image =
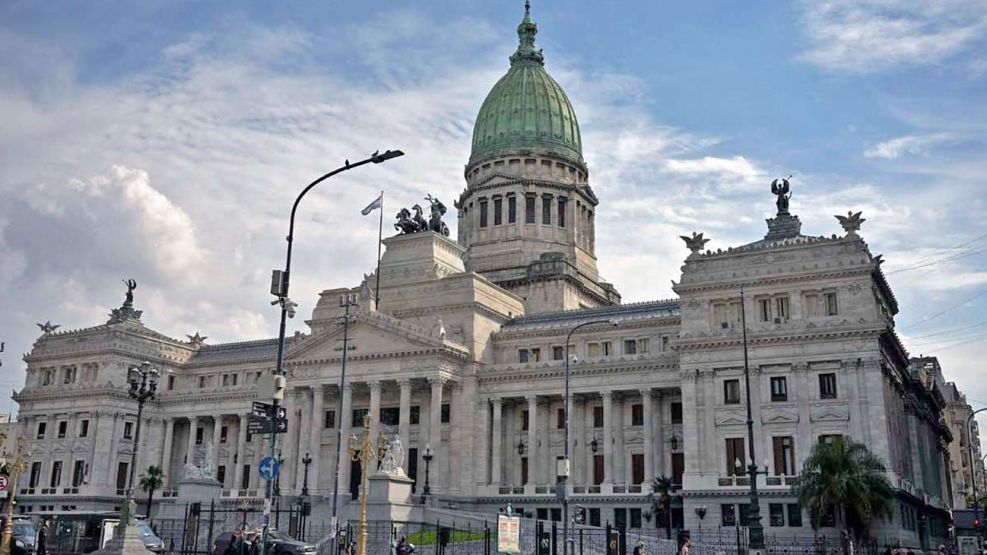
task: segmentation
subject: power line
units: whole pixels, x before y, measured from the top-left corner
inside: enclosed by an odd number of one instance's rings
[[[941,311],[925,319],[910,323],[903,327],[912,327],[927,323],[932,320],[950,312],[951,311],[961,307],[967,303],[985,295],[987,295],[987,288],[969,298],[964,300],[959,303]]]
[[[961,335],[960,336],[937,339],[926,341],[921,341],[912,343],[908,343],[911,347],[927,345],[945,344],[967,339],[975,339],[987,335],[987,331],[979,331],[974,333]]]
[[[962,327],[949,329],[933,333],[925,334],[914,336],[907,338],[910,340],[918,339],[936,336],[952,333],[969,329],[982,326],[987,325],[987,321]]]
[[[888,275],[912,270],[953,259],[952,257],[960,257],[978,253],[987,249],[981,249],[976,251],[972,251],[967,253],[955,253],[947,255],[941,260],[933,260],[943,255],[936,255],[922,259],[914,263],[910,266],[903,268],[886,272]],[[987,238],[987,234],[984,234],[952,248],[960,249],[983,239]]]

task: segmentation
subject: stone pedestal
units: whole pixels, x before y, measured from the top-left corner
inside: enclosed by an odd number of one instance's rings
[[[206,507],[213,500],[219,500],[222,495],[222,486],[217,480],[208,478],[184,478],[178,482],[177,488],[178,492],[173,503],[160,504],[156,518],[167,519],[175,519],[180,520],[185,518],[185,510],[188,503],[200,502]]]
[[[765,240],[777,240],[797,237],[801,231],[801,223],[798,217],[792,215],[787,212],[779,212],[775,218],[766,219],[769,230],[765,237]]]
[[[146,547],[140,537],[135,518],[136,512],[136,504],[132,499],[128,499],[121,511],[120,523],[116,528],[112,537],[102,549],[95,551],[93,555],[153,555]]]
[[[413,505],[412,494],[411,490],[413,481],[402,472],[393,474],[378,472],[368,478],[367,516],[369,520],[413,521],[413,512],[420,510]]]

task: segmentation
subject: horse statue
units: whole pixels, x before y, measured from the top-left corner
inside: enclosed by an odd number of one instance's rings
[[[417,227],[416,231],[425,231],[429,230],[428,221],[424,218],[423,213],[423,209],[420,205],[416,204],[411,207],[414,212],[413,220]]]
[[[445,236],[449,236],[449,231],[448,227],[441,219],[447,210],[443,203],[429,194],[424,198],[431,203],[430,212],[430,218],[428,224],[428,229],[435,232],[440,233]]]
[[[403,208],[396,214],[397,221],[394,225],[395,229],[404,234],[413,233],[419,231],[418,223],[412,219],[411,212],[407,208]]]

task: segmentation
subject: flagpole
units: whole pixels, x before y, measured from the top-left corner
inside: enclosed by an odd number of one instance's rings
[[[380,212],[378,244],[378,250],[376,274],[375,297],[375,306],[377,311],[379,311],[380,299],[380,266],[382,242],[382,236],[384,205],[384,192],[381,191],[380,199],[381,203],[379,208]]]

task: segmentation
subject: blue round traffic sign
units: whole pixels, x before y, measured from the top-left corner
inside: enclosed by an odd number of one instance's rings
[[[260,478],[267,480],[272,480],[279,474],[279,465],[276,459],[270,456],[268,456],[262,459],[258,467],[258,471]]]

